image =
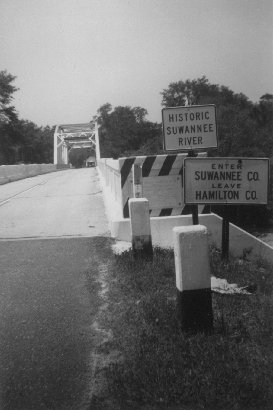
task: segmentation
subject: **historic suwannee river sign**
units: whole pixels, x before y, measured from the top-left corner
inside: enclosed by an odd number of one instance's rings
[[[164,149],[168,151],[172,151],[176,150],[185,151],[200,149],[205,149],[218,146],[217,141],[216,109],[215,105],[210,104],[208,105],[173,107],[169,107],[162,109],[162,118],[164,141]]]

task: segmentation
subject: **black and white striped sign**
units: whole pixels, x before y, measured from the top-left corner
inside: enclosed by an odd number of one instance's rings
[[[173,154],[171,155],[165,155],[143,156],[123,158],[119,159],[121,179],[123,214],[124,218],[129,218],[129,213],[128,200],[134,196],[133,189],[132,169],[135,163],[142,167],[143,187],[143,196],[149,200],[151,216],[166,216],[186,214],[191,212],[184,204],[183,189],[183,164],[186,154]]]

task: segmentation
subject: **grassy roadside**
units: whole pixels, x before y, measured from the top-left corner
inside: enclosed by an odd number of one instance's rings
[[[273,282],[272,268],[259,262],[251,263],[243,260],[233,259],[227,264],[222,263],[219,254],[214,248],[211,252],[211,274],[242,286],[252,284],[257,284],[257,289],[253,295],[227,295],[213,294],[214,334],[209,336],[184,334],[180,329],[176,317],[176,298],[174,257],[172,251],[155,249],[154,261],[134,260],[130,251],[116,257],[109,271],[109,303],[103,317],[103,326],[113,331],[113,339],[101,348],[105,351],[119,350],[123,360],[105,367],[103,373],[108,382],[108,393],[118,405],[111,407],[97,405],[91,408],[146,409],[248,409],[263,410],[272,408],[273,398],[273,302],[272,296]]]

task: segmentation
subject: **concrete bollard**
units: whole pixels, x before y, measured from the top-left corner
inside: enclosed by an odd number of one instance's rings
[[[149,209],[149,201],[145,198],[130,198],[129,201],[129,210],[131,230],[132,240],[132,246],[133,252],[135,257],[152,257],[153,253],[152,243],[150,222]]]
[[[200,332],[210,333],[213,329],[213,313],[212,308],[211,285],[209,253],[207,227],[200,225],[191,225],[193,226],[177,227],[173,228],[175,260],[178,314],[181,324],[183,330],[193,332]]]

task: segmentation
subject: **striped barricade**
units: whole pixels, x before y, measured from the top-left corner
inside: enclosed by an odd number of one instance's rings
[[[134,197],[133,186],[133,178],[132,171],[134,163],[142,166],[143,188],[143,197],[147,198],[149,202],[150,212],[150,216],[165,216],[178,215],[190,213],[190,210],[185,207],[183,191],[183,161],[188,154],[168,154],[164,155],[144,156],[122,158],[118,159],[121,178],[122,205],[123,209],[123,218],[129,218],[129,210],[128,203],[130,198]],[[206,156],[206,153],[201,153],[200,156]]]

